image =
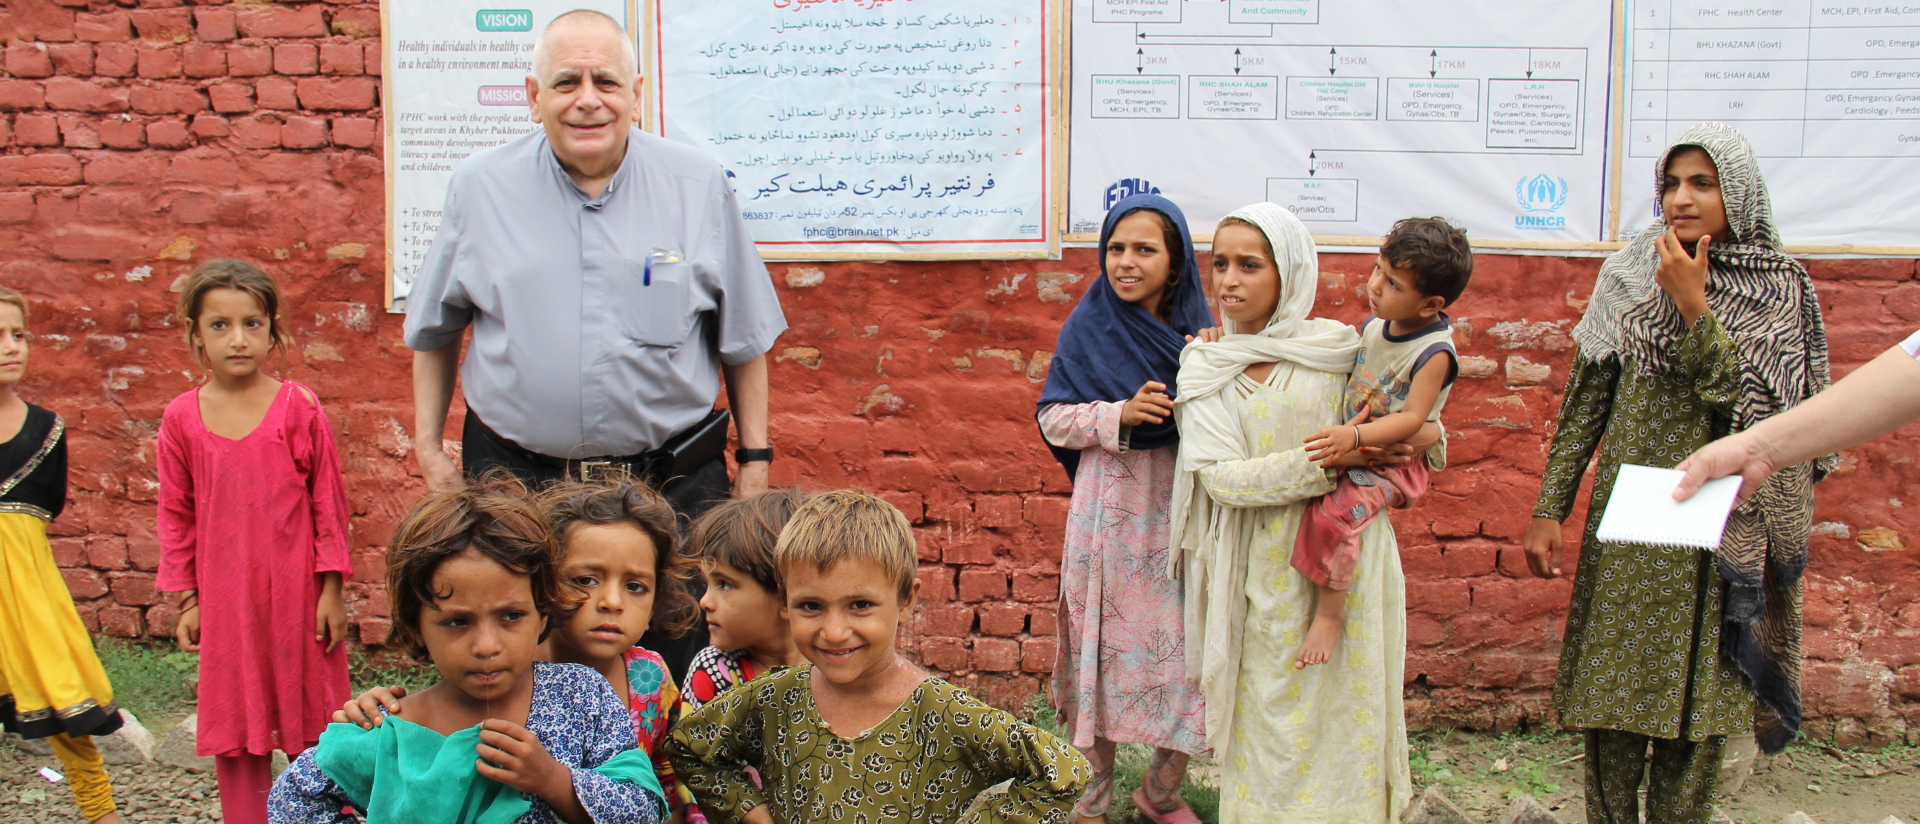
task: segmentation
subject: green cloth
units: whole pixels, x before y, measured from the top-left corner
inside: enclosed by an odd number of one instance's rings
[[[775,821],[869,824],[899,820],[946,824],[1070,824],[1074,805],[1092,777],[1087,760],[1064,742],[976,699],[939,678],[927,678],[894,714],[852,740],[836,735],[816,711],[809,666],[779,670],[733,688],[680,720],[666,742],[666,753],[708,819],[718,824],[735,824],[758,805],[767,804]],[[981,791],[1010,779],[1007,792],[981,799]],[[758,770],[761,787],[742,768],[743,764]]]
[[[1657,738],[1699,740],[1753,730],[1754,700],[1748,679],[1720,648],[1727,586],[1711,554],[1691,549],[1600,542],[1594,534],[1621,463],[1672,468],[1701,446],[1728,433],[1728,412],[1741,390],[1742,370],[1733,342],[1711,313],[1695,323],[1675,346],[1672,356],[1686,367],[1681,375],[1652,375],[1623,365],[1618,356],[1597,360],[1575,355],[1534,515],[1563,521],[1570,515],[1583,474],[1598,449],[1593,492],[1579,556],[1553,702],[1566,726],[1624,731]]]
[[[315,753],[315,763],[371,824],[406,822],[410,824],[510,824],[528,812],[532,802],[521,792],[479,774],[475,766],[481,730],[478,725],[449,735],[388,715],[379,726],[367,731],[353,724],[331,723],[323,733]],[[651,792],[665,809],[665,798],[648,756],[638,749],[627,749],[593,770],[613,780],[637,785]]]

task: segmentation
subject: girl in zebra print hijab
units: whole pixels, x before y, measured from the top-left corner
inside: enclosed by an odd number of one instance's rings
[[[1740,392],[1716,428],[1739,432],[1802,401],[1830,385],[1828,343],[1814,285],[1803,265],[1783,252],[1765,184],[1751,145],[1739,131],[1721,123],[1703,123],[1685,130],[1656,166],[1656,196],[1664,202],[1672,188],[1689,184],[1675,174],[1689,155],[1701,150],[1712,163],[1725,216],[1725,235],[1684,242],[1686,217],[1666,214],[1603,264],[1588,309],[1573,334],[1585,359],[1602,360],[1617,356],[1623,368],[1689,381],[1690,377],[1674,355],[1702,308],[1711,313],[1730,336],[1741,367]],[[1837,466],[1835,455],[1781,472],[1733,513],[1717,556],[1717,568],[1728,583],[1720,651],[1746,674],[1764,709],[1756,730],[1760,746],[1773,753],[1791,741],[1800,725],[1801,580],[1812,521],[1812,484]],[[1663,265],[1671,273],[1682,268],[1704,269],[1704,307],[1684,312],[1681,304],[1700,301],[1699,292],[1660,283]]]

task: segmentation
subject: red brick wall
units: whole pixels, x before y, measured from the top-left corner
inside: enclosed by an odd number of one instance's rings
[[[265,263],[290,295],[284,317],[299,341],[282,372],[313,387],[328,406],[341,443],[354,512],[355,582],[348,587],[358,640],[377,645],[388,636],[381,547],[421,486],[410,453],[410,354],[401,342],[399,318],[382,311],[383,188],[380,149],[378,9],[374,3],[180,4],[175,0],[10,0],[1,14],[0,148],[0,279],[36,300],[34,357],[23,395],[63,413],[71,425],[72,505],[53,527],[54,551],[90,627],[108,635],[169,635],[175,615],[155,594],[153,437],[164,404],[193,385],[194,373],[172,320],[173,282],[201,259],[239,255]],[[1005,702],[1036,690],[1053,660],[1058,551],[1069,486],[1041,445],[1030,417],[1058,327],[1096,265],[1088,250],[1055,262],[772,265],[792,327],[774,351],[774,480],[820,487],[855,484],[881,492],[908,513],[919,529],[926,606],[913,627],[921,659]],[[1570,352],[1569,337],[1598,266],[1594,259],[1486,256],[1456,312],[1467,373],[1448,410],[1453,464],[1417,509],[1395,515],[1408,574],[1410,710],[1418,722],[1435,717],[1497,728],[1544,717],[1569,585],[1527,579],[1517,541],[1525,529]],[[1808,589],[1807,708],[1853,738],[1920,737],[1920,570],[1916,570],[1916,436],[1913,429],[1847,456],[1845,471],[1823,485]],[[1920,322],[1920,289],[1913,260],[1815,262],[1840,372],[1870,358]],[[1322,311],[1353,321],[1368,256],[1323,257]]]

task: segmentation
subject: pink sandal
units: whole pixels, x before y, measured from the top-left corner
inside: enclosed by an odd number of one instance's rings
[[[1202,824],[1201,820],[1184,804],[1172,812],[1160,813],[1149,801],[1144,794],[1144,787],[1133,792],[1132,799],[1136,809],[1140,814],[1156,824]]]

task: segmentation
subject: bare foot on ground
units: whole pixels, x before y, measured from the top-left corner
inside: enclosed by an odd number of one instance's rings
[[[1302,669],[1307,666],[1327,663],[1344,632],[1344,615],[1336,616],[1317,614],[1314,618],[1296,659],[1296,669]]]

